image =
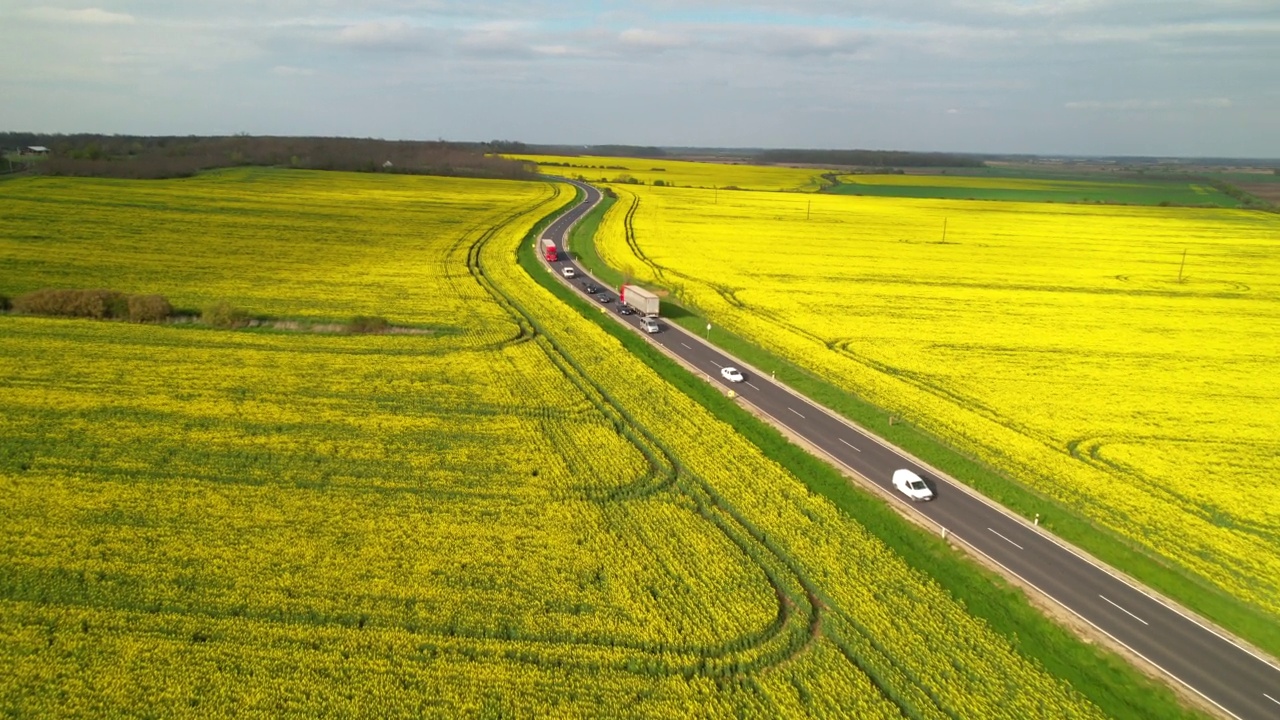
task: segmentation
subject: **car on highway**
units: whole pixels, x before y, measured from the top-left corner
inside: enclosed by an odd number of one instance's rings
[[[635,312],[633,308],[624,304],[619,304],[618,309],[619,314],[624,315],[631,315]]]
[[[603,304],[610,302],[612,297],[605,293],[601,293],[596,296],[597,301]]]
[[[570,279],[576,277],[576,270],[572,267],[563,267],[562,273],[565,278]]]
[[[925,501],[934,499],[934,492],[920,476],[908,469],[898,469],[893,474],[892,483],[895,488],[913,501]]]
[[[731,366],[721,368],[721,375],[727,381],[736,383],[743,382],[745,378],[739,370]]]
[[[591,294],[595,294],[601,292],[601,288],[592,283],[588,282],[583,284],[583,286],[586,293]]]
[[[642,317],[640,320],[640,327],[646,332],[652,334],[658,333],[660,331],[660,327],[656,320],[650,317]]]

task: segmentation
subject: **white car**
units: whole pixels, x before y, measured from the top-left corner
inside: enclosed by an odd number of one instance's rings
[[[894,487],[913,501],[930,500],[934,498],[934,493],[919,475],[907,469],[899,469],[894,472],[892,480]]]
[[[744,381],[744,377],[740,371],[733,367],[725,367],[721,369],[721,374],[724,379],[730,382],[736,383]]]
[[[562,273],[565,278],[571,279],[576,277],[576,270],[572,267],[565,267],[562,269]]]

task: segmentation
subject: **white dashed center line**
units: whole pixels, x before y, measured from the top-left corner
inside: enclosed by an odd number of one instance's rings
[[[841,442],[855,451],[860,452],[862,451],[859,448],[853,445],[842,438],[838,438],[840,442]]]
[[[718,363],[714,361],[709,361],[718,368],[722,368],[725,366],[723,366]]]
[[[1129,611],[1103,595],[1099,595],[1099,597],[1123,612],[1129,615],[1140,622],[1145,625],[1150,625],[1146,621]]]
[[[1274,703],[1280,705],[1280,701],[1266,693],[1263,693],[1264,697],[1265,697]]]
[[[759,390],[759,388],[750,382],[749,381],[745,383],[754,389]]]
[[[693,349],[692,347],[687,344],[683,342],[679,343],[686,348],[689,349]]]
[[[1007,542],[1021,550],[1024,550],[1023,546],[1020,545],[992,528],[988,527],[987,529],[991,532]]]
[[[792,408],[788,407],[787,409],[796,415],[802,418],[803,419],[806,417],[800,413]]]

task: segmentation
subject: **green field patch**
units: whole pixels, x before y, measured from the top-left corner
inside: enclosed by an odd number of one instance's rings
[[[839,183],[825,191],[836,194],[888,197],[958,199],[1099,204],[1238,207],[1239,201],[1203,183],[1172,180],[1142,180],[1104,181],[988,176],[948,175],[857,175],[838,175]]]

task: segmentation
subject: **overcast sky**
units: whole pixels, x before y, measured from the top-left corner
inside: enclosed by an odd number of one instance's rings
[[[0,0],[0,130],[150,134],[271,134],[467,140],[513,139],[533,143],[605,143],[753,147],[820,147],[1025,153],[1280,157],[1280,0],[367,0],[43,0]]]

